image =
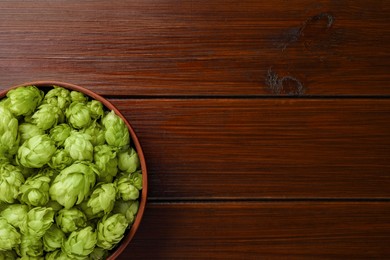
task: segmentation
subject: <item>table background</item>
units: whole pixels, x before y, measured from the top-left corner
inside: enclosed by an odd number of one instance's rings
[[[390,92],[389,84],[390,1],[324,1],[295,0],[255,1],[148,0],[120,1],[53,1],[36,0],[32,1],[0,1],[0,89],[35,80],[55,80],[78,84],[106,97],[120,109],[133,126],[143,147],[149,172],[149,198],[143,221],[134,239],[119,259],[189,259],[320,258],[369,259],[390,257]]]

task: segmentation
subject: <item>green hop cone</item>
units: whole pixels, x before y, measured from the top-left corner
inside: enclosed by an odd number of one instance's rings
[[[43,100],[43,103],[51,104],[56,106],[62,110],[66,109],[69,105],[71,102],[70,91],[64,88],[56,86],[53,86],[53,89],[49,90],[46,94]]]
[[[137,152],[131,146],[131,148],[125,151],[118,154],[118,166],[121,171],[127,173],[131,173],[136,171],[140,166],[140,161]]]
[[[118,162],[115,149],[107,145],[101,145],[99,146],[95,146],[94,149],[94,162],[97,167],[99,170],[99,181],[106,182],[112,182],[113,178],[117,175],[118,170],[117,166]]]
[[[97,234],[93,231],[92,227],[88,226],[78,231],[74,231],[69,235],[68,239],[64,242],[63,247],[64,252],[71,258],[81,259],[85,259],[88,255],[92,253],[96,245],[97,239]]]
[[[49,186],[51,181],[50,177],[40,174],[38,174],[31,177],[27,178],[26,182],[20,187],[20,201],[30,206],[43,206],[48,203],[49,199]]]
[[[48,252],[45,256],[45,260],[68,260],[70,259],[66,253],[59,249],[52,252]]]
[[[115,214],[115,213],[119,213],[123,214],[126,218],[128,222],[129,226],[128,227],[133,223],[137,214],[139,207],[139,202],[138,200],[130,201],[117,200],[115,203],[114,208],[112,212]]]
[[[27,205],[17,204],[11,204],[6,207],[2,212],[1,210],[0,217],[1,217],[14,227],[19,229],[24,227],[27,220],[27,214],[29,209]]]
[[[15,89],[10,90],[7,94],[8,100],[8,106],[12,113],[17,116],[23,115],[23,116],[31,114],[35,111],[36,107],[40,104],[44,96],[43,92],[34,86],[27,86],[23,87],[19,87]]]
[[[86,128],[83,129],[82,132],[91,136],[91,140],[90,140],[93,146],[96,146],[105,144],[105,133],[101,125],[96,121],[96,120],[92,122],[91,125]]]
[[[20,229],[22,230],[21,231],[24,235],[38,237],[38,238],[42,237],[45,233],[51,226],[54,221],[54,211],[52,208],[48,207],[35,207],[30,210],[27,214],[27,220],[24,227]]]
[[[95,184],[96,178],[96,171],[95,167],[91,164],[81,162],[77,162],[79,163],[75,163],[61,171],[56,177],[53,182],[49,190],[49,193],[52,199],[57,201],[67,209],[69,209],[75,205],[75,204],[79,204],[89,195],[90,191]]]
[[[85,103],[89,100],[88,99],[83,93],[76,91],[72,91],[70,92],[71,100],[72,102],[76,102]]]
[[[67,151],[63,149],[58,149],[53,155],[51,159],[48,164],[49,167],[56,170],[62,170],[68,166],[70,166],[74,161],[73,159]]]
[[[10,224],[9,224],[5,218],[0,217],[0,251],[3,251],[10,250],[16,247],[20,244],[21,240],[21,236],[17,230]]]
[[[97,245],[104,249],[111,250],[123,237],[128,225],[128,222],[126,218],[123,214],[118,213],[110,216],[106,214],[97,225]]]
[[[18,121],[12,114],[9,110],[2,105],[0,105],[0,155],[12,155],[16,153],[18,148],[19,143],[18,130]]]
[[[19,129],[20,142],[21,144],[23,143],[27,140],[34,136],[41,135],[45,134],[44,133],[44,130],[43,130],[36,125],[29,123],[24,123],[20,124],[18,129]]]
[[[84,104],[79,102],[74,102],[70,104],[70,105],[66,110],[65,114],[68,121],[69,125],[76,129],[81,129],[86,127],[90,125],[91,121],[92,121],[89,108]]]
[[[55,225],[52,225],[49,230],[46,231],[42,238],[43,242],[44,249],[46,252],[50,252],[55,250],[61,248],[63,242],[66,238],[65,233],[59,228]]]
[[[87,134],[79,132],[72,132],[69,137],[65,140],[64,145],[64,149],[68,152],[72,159],[82,161],[92,161],[93,159],[93,146],[91,142],[90,141],[91,137]]]
[[[60,124],[50,129],[50,135],[49,133],[50,138],[54,141],[57,146],[62,146],[67,138],[70,136],[72,128],[67,124]]]
[[[49,162],[56,149],[55,145],[48,135],[37,135],[29,139],[20,146],[18,150],[17,159],[20,164],[25,167],[30,168],[40,168]]]
[[[96,100],[92,100],[87,103],[87,107],[89,108],[91,117],[94,119],[98,119],[104,116],[103,104],[100,101]]]
[[[130,141],[129,131],[124,121],[112,111],[111,112],[106,114],[102,120],[102,123],[105,129],[105,137],[107,144],[120,148],[121,148],[125,147],[129,145]]]
[[[31,117],[31,123],[35,124],[36,125],[43,130],[47,130],[51,128],[56,125],[58,124],[56,123],[63,121],[64,115],[63,117],[63,112],[57,106],[50,104],[41,104],[35,112]]]
[[[115,182],[117,189],[117,197],[120,198],[125,201],[134,200],[138,199],[139,195],[139,191],[132,183],[131,179],[125,175],[123,175],[119,177]]]
[[[78,209],[74,208],[70,208],[72,209],[61,209],[57,214],[55,218],[58,226],[65,233],[69,233],[85,227],[87,223],[87,219],[84,213]]]
[[[96,221],[96,219],[98,219],[104,216],[104,212],[102,211],[99,212],[94,214],[92,208],[88,206],[88,200],[84,200],[79,206],[79,207],[85,215],[89,221]]]
[[[0,202],[13,203],[17,197],[19,193],[19,189],[22,184],[23,184],[25,180],[21,172],[20,168],[12,165],[8,163],[2,163],[0,166]]]
[[[91,260],[102,260],[106,259],[108,255],[108,251],[99,247],[95,247],[95,248],[91,254],[90,254],[88,259]]]
[[[129,178],[132,184],[133,185],[139,190],[141,190],[143,185],[143,180],[142,171],[140,170],[135,172],[134,172],[131,174],[130,174]]]
[[[21,239],[21,242],[19,246],[16,250],[18,254],[22,257],[25,257],[25,259],[29,259],[32,257],[38,257],[43,256],[44,252],[43,251],[43,246],[42,239],[32,235],[23,235]]]
[[[0,251],[0,260],[13,260],[17,259],[17,255],[16,255],[15,251],[11,250],[6,250],[8,251]]]
[[[52,200],[50,200],[45,206],[52,209],[56,214],[59,210],[63,209],[63,206],[56,201]]]
[[[92,210],[92,214],[96,214],[103,211],[106,215],[107,214],[113,209],[116,197],[116,189],[114,184],[112,183],[103,183],[105,184],[98,185],[92,193],[88,201],[87,206],[91,208]]]

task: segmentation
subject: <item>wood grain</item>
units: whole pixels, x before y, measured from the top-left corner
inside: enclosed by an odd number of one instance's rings
[[[390,90],[388,86],[390,58],[388,50],[390,46],[389,1],[321,1],[299,0],[255,1],[251,0],[235,1],[207,1],[203,0],[167,1],[51,1],[38,0],[34,1],[0,1],[0,89],[35,80],[59,80],[91,88],[100,94],[114,96],[145,95],[194,95],[198,96],[227,95],[281,95],[296,91],[297,81],[304,86],[299,94],[318,95],[390,95]],[[275,84],[266,84],[270,70],[278,76]]]
[[[375,198],[389,197],[390,193],[390,101],[386,99],[343,99],[339,100],[329,99],[148,99],[123,100],[112,99],[113,104],[120,110],[133,126],[138,136],[144,151],[150,177],[150,197],[159,199],[242,198]]]
[[[134,239],[120,259],[387,259],[390,255],[390,76],[390,1],[274,0],[213,0],[171,0],[157,1],[145,0],[81,1],[14,0],[0,2],[0,90],[25,82],[40,80],[56,80],[77,84],[107,97],[120,109],[133,126],[142,144],[147,162],[149,181],[149,203],[139,230]]]
[[[327,202],[316,202],[294,203],[236,203],[216,204],[212,203],[168,204],[149,204],[142,224],[133,241],[119,259],[295,259],[386,259],[390,254],[390,205],[386,203],[345,202],[341,203]]]

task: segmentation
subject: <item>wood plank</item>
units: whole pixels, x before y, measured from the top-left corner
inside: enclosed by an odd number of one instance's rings
[[[183,204],[149,204],[140,227],[133,240],[119,259],[287,259],[388,259],[390,255],[390,204],[386,202],[367,203],[363,202],[275,202],[271,203],[251,203],[201,204],[197,203]]]
[[[201,198],[359,198],[363,197],[372,198],[390,197],[390,100],[386,99],[143,99],[127,100],[112,99],[112,101],[125,116],[133,126],[143,147],[150,176],[150,198],[196,199]]]
[[[0,1],[0,89],[34,80],[59,80],[88,87],[104,95],[277,95],[297,91],[298,82],[304,85],[299,94],[320,95],[389,95],[390,39],[389,13],[390,1],[326,1],[297,0],[257,1],[250,0],[234,1],[219,0],[215,1],[194,0],[176,1],[122,1],[37,1]],[[267,86],[269,76],[278,74],[277,80]]]

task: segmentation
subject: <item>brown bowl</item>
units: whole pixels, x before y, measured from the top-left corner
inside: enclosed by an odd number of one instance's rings
[[[107,100],[101,96],[83,87],[78,86],[73,84],[55,81],[34,81],[11,87],[7,89],[0,92],[0,99],[6,96],[7,92],[12,89],[19,87],[33,85],[39,88],[45,88],[52,87],[53,85],[62,87],[67,89],[72,90],[78,91],[88,96],[93,99],[100,101],[107,109],[112,110],[119,116],[120,116],[127,126],[128,127],[132,143],[139,156],[143,179],[142,178],[143,184],[141,195],[139,199],[139,208],[135,220],[130,229],[122,240],[117,247],[113,249],[113,250],[107,259],[112,260],[116,259],[125,249],[128,245],[134,236],[140,224],[145,209],[147,198],[147,173],[146,164],[143,152],[141,146],[137,137],[131,125],[116,107],[111,103]]]

